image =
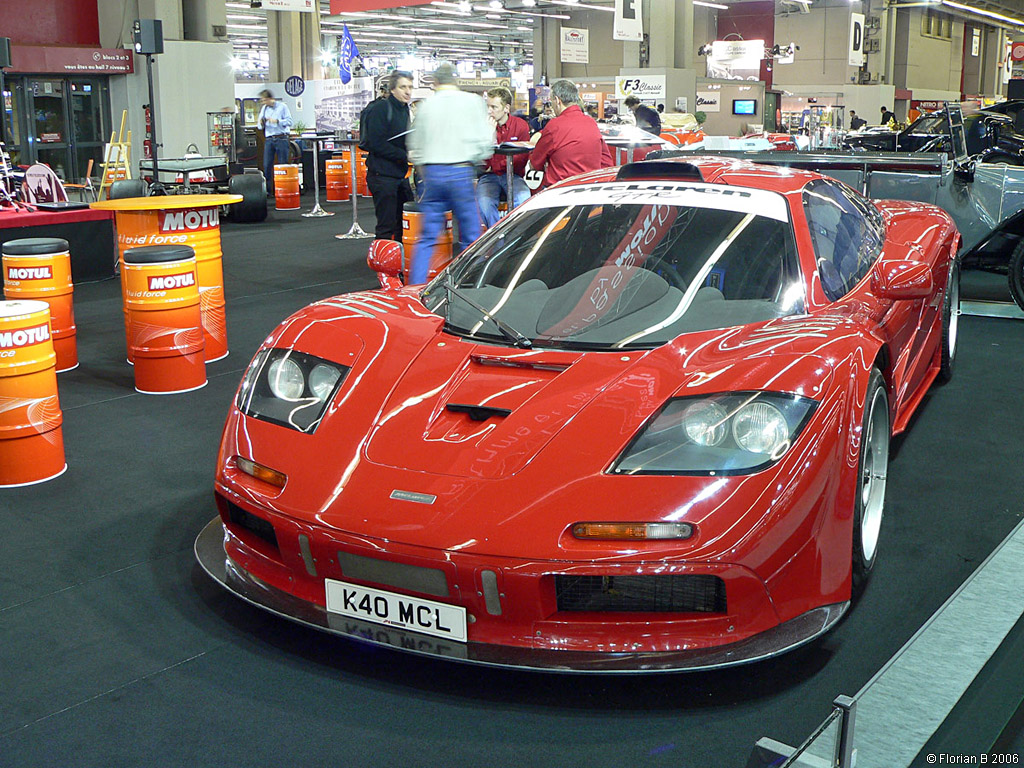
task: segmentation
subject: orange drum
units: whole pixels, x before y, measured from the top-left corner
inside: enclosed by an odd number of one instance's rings
[[[157,210],[126,210],[117,212],[117,235],[122,267],[121,274],[123,291],[125,287],[124,253],[135,246],[179,245],[189,246],[195,254],[199,287],[206,362],[220,360],[228,355],[221,243],[219,223],[219,206]],[[126,342],[128,338],[127,306],[125,307]],[[128,347],[128,361],[133,363],[130,341]]]
[[[348,161],[339,158],[325,160],[326,194],[326,201],[331,202],[347,201],[350,197],[350,170]]]
[[[357,182],[357,191],[360,196],[367,197],[371,196],[368,186],[367,179],[367,165],[366,167],[367,152],[357,148],[357,166],[356,170]]]
[[[51,326],[58,373],[76,368],[78,364],[70,253],[68,241],[58,238],[27,238],[9,241],[2,245],[2,256],[4,291],[6,299],[35,299],[45,301],[50,307]]]
[[[274,182],[275,208],[280,211],[295,210],[300,209],[300,189],[299,178],[302,166],[294,164],[274,165]]]
[[[28,300],[0,301],[0,405],[0,482],[0,487],[14,487],[42,482],[60,476],[66,469],[55,365],[56,357],[51,336],[49,308],[47,302]]]
[[[445,225],[440,234],[433,250],[428,274],[431,279],[453,259],[453,230],[452,211],[447,211],[445,217]],[[404,203],[402,224],[403,230],[402,239],[407,259],[411,258],[412,252],[421,233],[423,216],[418,203]],[[408,273],[408,263],[403,270]]]
[[[189,246],[152,246],[130,249],[124,253],[124,303],[128,318],[129,352],[134,362],[135,387],[137,391],[148,394],[167,394],[190,391],[203,387],[207,382],[204,359],[204,338],[201,326],[200,297],[194,252]]]

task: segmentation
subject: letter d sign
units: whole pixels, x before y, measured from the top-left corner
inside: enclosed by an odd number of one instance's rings
[[[849,52],[848,62],[850,66],[854,66],[861,67],[864,63],[864,42],[863,37],[865,17],[864,14],[856,13],[851,13]]]

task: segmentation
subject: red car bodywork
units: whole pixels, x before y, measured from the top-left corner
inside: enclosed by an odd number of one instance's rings
[[[904,202],[877,202],[886,222],[887,243],[875,268],[845,298],[831,303],[822,290],[800,194],[812,174],[708,158],[692,159],[706,181],[778,191],[789,203],[806,293],[806,314],[762,323],[687,334],[654,349],[605,352],[515,348],[453,337],[419,299],[420,287],[397,287],[333,297],[299,311],[274,330],[263,346],[300,350],[352,367],[314,435],[243,416],[233,405],[227,419],[217,464],[216,496],[234,591],[285,616],[340,633],[427,654],[532,668],[629,671],[711,667],[768,657],[806,641],[834,625],[851,600],[851,543],[860,433],[869,371],[877,363],[887,382],[893,434],[902,430],[939,370],[943,295],[959,237],[947,214],[930,205]],[[819,402],[809,422],[781,460],[759,473],[728,476],[613,475],[608,469],[643,427],[672,396],[763,389],[799,394]],[[443,571],[448,594],[422,596],[467,608],[468,643],[454,643],[325,615],[325,577],[416,595],[344,572],[338,553]],[[595,613],[559,610],[554,584],[557,575],[709,574],[725,583],[724,610],[699,613]],[[574,538],[572,524],[585,520],[654,521],[690,521],[697,533],[686,541],[593,541]],[[878,286],[899,282],[911,259],[933,287],[926,298],[880,299]],[[510,410],[507,419],[480,421],[444,408],[450,403],[485,403]],[[238,470],[239,455],[288,476],[280,489]],[[616,168],[564,181],[564,185],[615,180]],[[251,516],[272,525],[273,539],[254,533]]]

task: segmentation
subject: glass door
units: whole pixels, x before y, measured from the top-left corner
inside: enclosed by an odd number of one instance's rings
[[[72,157],[73,181],[78,182],[86,175],[90,158],[94,161],[92,175],[98,177],[102,163],[104,142],[109,139],[109,128],[107,118],[107,82],[100,78],[72,78],[68,83],[70,117],[72,141]]]
[[[28,142],[32,148],[30,161],[47,164],[61,179],[69,180],[74,171],[70,145],[72,137],[69,124],[67,104],[65,99],[67,92],[67,81],[60,79],[49,79],[29,78],[28,83]]]

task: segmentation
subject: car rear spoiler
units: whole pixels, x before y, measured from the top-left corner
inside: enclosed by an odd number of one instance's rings
[[[751,151],[680,150],[653,151],[643,162],[691,157],[696,154],[742,159],[757,163],[786,167],[817,172],[837,179],[868,196],[871,189],[871,177],[873,173],[903,173],[936,177],[938,187],[942,186],[952,167],[947,155],[937,153],[923,153],[911,155],[900,153],[879,152],[875,153],[840,151],[831,152]]]

